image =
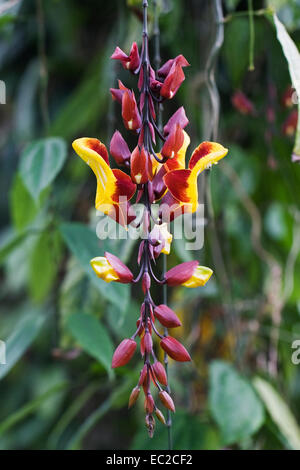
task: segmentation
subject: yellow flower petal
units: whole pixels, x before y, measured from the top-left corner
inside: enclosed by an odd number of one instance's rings
[[[108,283],[114,281],[118,281],[119,277],[108,261],[106,257],[94,257],[90,262],[91,265],[93,269],[97,276],[103,280]]]
[[[204,286],[206,283],[210,278],[213,273],[213,272],[210,268],[203,266],[197,266],[193,274],[190,279],[189,279],[184,283],[182,285],[189,288],[196,288],[194,287]]]

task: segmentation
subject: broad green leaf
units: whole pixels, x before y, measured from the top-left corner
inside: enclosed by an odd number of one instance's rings
[[[38,239],[31,254],[29,270],[29,290],[33,300],[39,302],[43,301],[49,292],[52,286],[59,268],[59,264],[61,251],[61,240],[60,233],[54,230],[45,230]]]
[[[210,367],[210,379],[209,398],[210,410],[220,429],[226,445],[236,443],[252,435],[260,428],[264,421],[264,410],[261,402],[248,380],[243,377],[229,364],[223,361],[213,361]]]
[[[0,263],[4,261],[6,257],[7,256],[23,241],[26,235],[26,232],[21,232],[23,233],[16,234],[11,237],[4,243],[0,246]]]
[[[292,83],[297,93],[298,98],[298,111],[300,114],[300,54],[298,50],[296,45],[289,35],[284,25],[278,18],[276,14],[273,15],[274,22],[276,29],[278,41],[280,42],[283,52],[288,63],[289,71]],[[293,153],[294,158],[300,158],[300,119],[298,119],[296,134],[296,138],[294,146]]]
[[[76,339],[82,348],[89,354],[101,362],[110,374],[111,372],[111,361],[113,353],[113,345],[105,327],[101,324],[97,318],[91,315],[82,313],[74,313],[68,318],[67,325],[75,339]]]
[[[286,403],[270,383],[259,377],[256,377],[253,381],[254,386],[265,405],[273,421],[278,427],[282,434],[289,444],[292,449],[296,450],[300,450],[300,428],[294,416]]]
[[[249,32],[248,18],[237,18],[233,21],[229,22],[225,29],[224,48],[224,52],[227,65],[233,81],[234,87],[238,88],[241,84],[244,74],[247,72],[248,66]]]
[[[17,173],[14,179],[10,194],[10,198],[11,212],[13,223],[17,230],[22,230],[34,219],[38,212],[39,207],[36,201],[32,197],[22,180],[21,176]]]
[[[33,342],[37,336],[46,319],[45,313],[38,309],[34,310],[31,309],[30,313],[23,316],[22,320],[16,325],[13,332],[10,337],[6,340],[2,338],[6,344],[6,364],[0,366],[0,380],[7,375],[7,374],[22,356]]]
[[[60,226],[60,230],[67,245],[73,254],[78,260],[82,268],[94,284],[100,291],[104,298],[115,304],[122,312],[127,308],[129,296],[129,286],[127,285],[112,282],[108,284],[98,278],[93,271],[90,264],[90,260],[96,256],[102,256],[107,249],[104,241],[99,242],[99,241],[95,233],[86,226],[79,223],[65,223]]]
[[[41,139],[27,145],[21,156],[20,167],[20,174],[26,187],[34,199],[37,200],[42,190],[46,188],[55,178],[61,169],[65,161],[67,153],[66,143],[62,138],[54,137],[48,137],[50,138]]]

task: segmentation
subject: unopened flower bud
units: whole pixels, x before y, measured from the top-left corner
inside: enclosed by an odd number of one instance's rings
[[[135,351],[137,345],[135,341],[132,339],[124,339],[119,345],[115,351],[112,360],[112,368],[120,367],[123,366],[129,362],[133,355]]]
[[[172,328],[176,327],[181,326],[181,323],[179,319],[173,310],[166,305],[162,304],[155,307],[154,312],[155,316],[159,321],[162,325],[168,328]]]
[[[144,293],[150,289],[151,284],[151,280],[150,276],[148,272],[145,272],[142,279],[142,288]]]
[[[157,417],[162,424],[166,425],[166,421],[162,412],[157,408],[155,409],[155,413]]]
[[[163,405],[168,409],[174,412],[175,412],[175,408],[174,403],[170,395],[165,391],[160,391],[159,393],[159,397]]]
[[[167,377],[165,369],[161,362],[157,361],[156,360],[153,364],[153,370],[156,378],[162,385],[167,386]]]
[[[140,388],[139,386],[135,386],[132,391],[129,399],[128,408],[130,408],[134,405],[137,400],[138,397],[140,393]]]
[[[177,340],[174,338],[170,336],[166,336],[161,340],[160,344],[163,350],[173,359],[179,362],[184,362],[191,361],[191,358],[189,354],[182,344]]]
[[[145,346],[145,350],[148,354],[149,353],[152,351],[153,345],[152,338],[151,334],[147,331],[145,334],[144,342]]]

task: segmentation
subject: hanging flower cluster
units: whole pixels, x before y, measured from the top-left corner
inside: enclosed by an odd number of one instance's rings
[[[213,273],[210,268],[199,265],[198,261],[185,262],[168,270],[160,280],[152,269],[161,253],[169,254],[172,238],[167,223],[185,212],[195,213],[198,204],[197,181],[198,174],[224,157],[228,152],[222,145],[212,142],[203,142],[193,152],[186,169],[185,158],[190,139],[184,129],[189,124],[184,108],[180,107],[161,130],[158,126],[156,116],[159,104],[174,97],[185,78],[183,69],[189,65],[186,59],[181,55],[169,60],[155,73],[149,61],[147,23],[147,2],[143,1],[143,40],[141,54],[134,42],[128,55],[117,47],[111,58],[121,62],[122,67],[138,77],[138,97],[119,80],[118,87],[110,90],[113,99],[119,103],[125,128],[137,136],[137,146],[131,151],[120,131],[115,131],[110,142],[110,154],[118,165],[124,167],[127,172],[110,167],[108,152],[104,144],[96,138],[79,138],[73,142],[73,149],[91,168],[97,177],[97,187],[95,207],[125,227],[129,225],[143,228],[143,237],[139,246],[138,257],[139,273],[135,279],[130,269],[117,257],[108,252],[91,260],[92,267],[97,276],[106,282],[141,283],[144,298],[137,323],[137,329],[131,338],[124,339],[115,351],[112,360],[112,368],[124,366],[134,355],[137,345],[136,339],[140,337],[140,351],[144,362],[139,379],[129,398],[129,408],[136,402],[142,388],[145,396],[146,425],[150,436],[153,435],[155,423],[153,413],[164,424],[166,419],[155,403],[151,388],[152,384],[157,390],[160,401],[168,410],[175,411],[173,400],[167,390],[167,375],[163,364],[157,360],[153,343],[153,335],[158,337],[160,346],[166,354],[177,362],[191,361],[190,355],[182,344],[172,336],[160,333],[158,324],[167,329],[181,326],[180,321],[174,311],[164,304],[156,305],[150,294],[151,281],[160,285],[193,287],[204,286]],[[135,202],[143,203],[143,215],[138,223],[132,202],[135,194]],[[156,203],[160,204],[159,216],[156,220],[151,207]],[[157,139],[161,141],[160,151],[155,150]]]

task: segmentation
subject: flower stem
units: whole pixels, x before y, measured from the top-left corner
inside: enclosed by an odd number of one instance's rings
[[[249,36],[250,34],[249,43],[249,70],[252,71],[254,70],[254,53],[255,33],[254,25],[253,10],[253,0],[248,0],[248,5],[249,25]]]

